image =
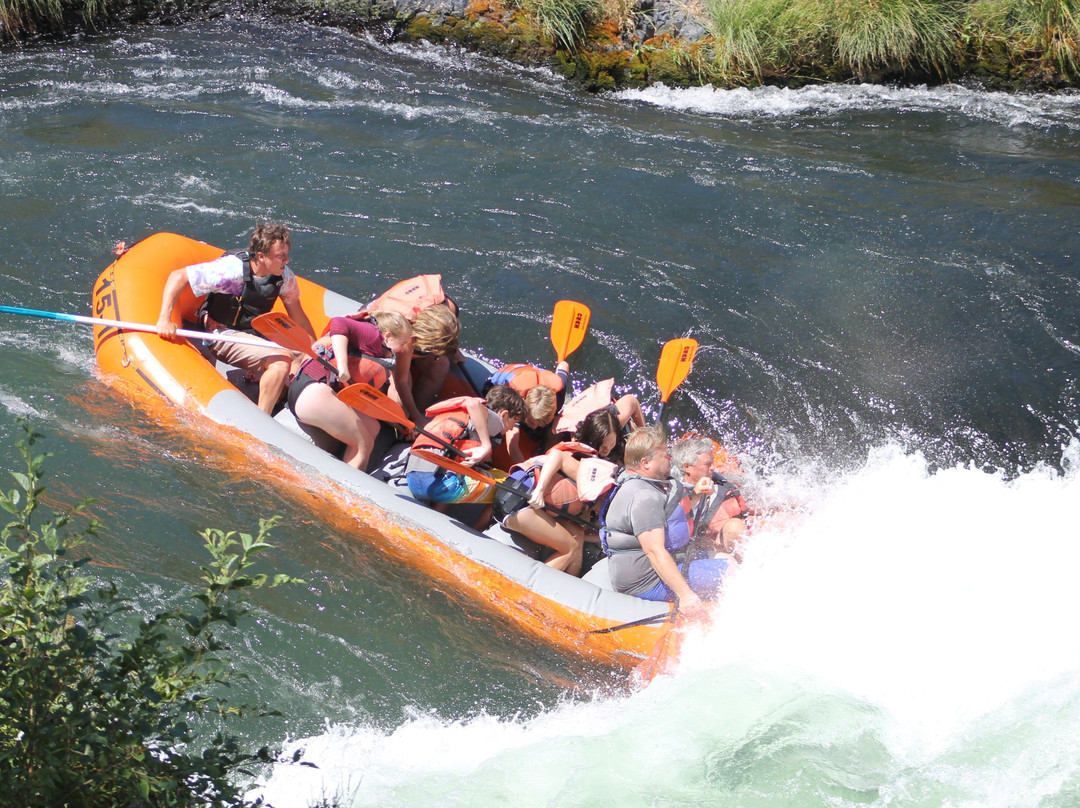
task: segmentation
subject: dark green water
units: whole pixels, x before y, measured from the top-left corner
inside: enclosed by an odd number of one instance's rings
[[[494,360],[551,362],[546,327],[554,301],[573,296],[593,309],[589,338],[572,359],[582,381],[614,376],[656,413],[655,367],[663,341],[690,333],[703,344],[693,371],[667,408],[677,427],[715,434],[742,457],[748,494],[759,504],[795,506],[800,517],[755,536],[747,563],[725,597],[716,633],[692,644],[684,672],[635,695],[595,692],[608,678],[513,636],[478,612],[379,555],[377,540],[345,536],[278,489],[230,474],[222,448],[200,439],[197,424],[154,422],[96,374],[88,329],[13,316],[0,323],[0,448],[11,464],[21,416],[46,434],[56,499],[95,495],[108,535],[93,550],[150,607],[179,597],[203,560],[198,531],[210,525],[250,530],[266,512],[283,514],[271,566],[307,579],[306,587],[263,595],[257,623],[235,637],[239,667],[253,676],[252,696],[282,707],[282,723],[244,729],[256,741],[300,742],[322,769],[278,772],[266,793],[277,806],[307,805],[323,794],[361,805],[913,805],[1080,805],[1076,615],[1078,332],[1080,328],[1080,97],[849,87],[799,91],[670,91],[583,98],[549,76],[440,51],[391,50],[326,30],[235,22],[159,31],[0,54],[0,304],[83,314],[113,244],[167,229],[227,247],[240,246],[260,216],[291,223],[295,271],[362,300],[404,276],[437,270],[464,308],[465,341]]]

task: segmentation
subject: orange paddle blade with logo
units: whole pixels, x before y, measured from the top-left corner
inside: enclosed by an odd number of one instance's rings
[[[661,401],[666,403],[671,394],[686,378],[691,370],[694,357],[699,343],[691,338],[681,338],[668,341],[663,348],[657,371],[657,383],[661,393]]]
[[[556,351],[558,362],[562,362],[581,345],[587,332],[591,310],[584,304],[568,300],[561,300],[555,304],[550,334],[552,343]]]

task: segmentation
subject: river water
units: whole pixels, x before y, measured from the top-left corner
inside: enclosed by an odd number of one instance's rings
[[[286,219],[292,227],[295,271],[362,300],[412,273],[438,271],[463,307],[464,341],[492,359],[551,363],[547,323],[554,301],[569,296],[593,308],[589,337],[572,359],[578,382],[613,376],[656,414],[655,366],[664,340],[690,334],[702,343],[694,370],[667,407],[675,428],[714,434],[741,457],[745,492],[759,507],[780,513],[751,539],[746,562],[726,591],[712,634],[692,638],[680,673],[630,693],[609,675],[524,641],[459,600],[381,558],[370,529],[340,536],[310,503],[257,479],[257,459],[243,469],[183,416],[154,420],[96,373],[88,328],[8,315],[0,324],[0,451],[11,468],[22,417],[46,435],[50,494],[58,504],[91,494],[107,531],[91,550],[146,610],[181,598],[204,560],[198,532],[208,526],[253,530],[260,514],[282,514],[267,567],[304,577],[305,585],[261,594],[255,621],[231,637],[239,669],[252,678],[236,696],[279,706],[284,718],[239,727],[247,739],[301,749],[318,769],[283,766],[263,774],[263,794],[280,808],[330,800],[357,806],[1078,806],[1080,793],[1080,649],[1075,638],[1080,559],[1077,406],[1080,380],[1080,95],[1010,96],[958,88],[651,91],[584,97],[551,75],[444,51],[386,47],[329,30],[228,21],[0,53],[0,304],[86,314],[92,284],[116,243],[167,229],[227,247],[242,246],[256,218]]]

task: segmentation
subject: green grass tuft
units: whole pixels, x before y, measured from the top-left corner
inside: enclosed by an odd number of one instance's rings
[[[600,4],[595,0],[526,0],[525,5],[526,10],[534,19],[543,36],[550,38],[558,47],[571,50],[584,40],[588,27],[599,18]]]

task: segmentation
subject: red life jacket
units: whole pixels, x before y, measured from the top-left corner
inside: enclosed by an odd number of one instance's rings
[[[714,501],[705,514],[705,518],[708,519],[707,528],[708,532],[719,532],[725,522],[732,518],[747,518],[749,512],[745,501],[739,489],[733,484],[726,481],[718,485],[718,492],[714,497]]]
[[[422,275],[399,282],[365,307],[369,311],[385,310],[400,313],[410,322],[414,322],[421,311],[431,306],[447,302],[447,298],[441,284],[441,274]]]
[[[424,427],[426,431],[441,438],[461,451],[466,451],[482,444],[466,408],[466,403],[476,396],[460,396],[431,405],[424,413],[432,419]],[[413,447],[429,449],[447,455],[445,446],[432,438],[421,433],[414,441]]]
[[[688,518],[691,522],[692,535],[714,534],[719,533],[725,522],[732,518],[747,518],[748,508],[739,488],[721,476],[714,473],[715,492],[709,496],[706,510],[694,525],[694,517],[688,496],[683,498],[683,506]]]

